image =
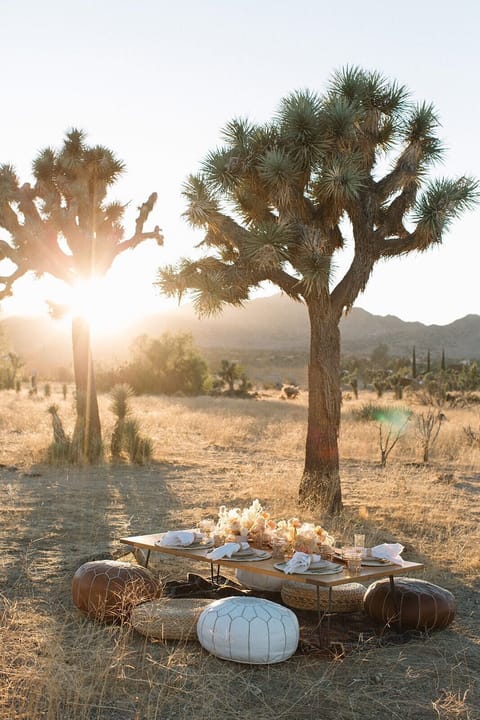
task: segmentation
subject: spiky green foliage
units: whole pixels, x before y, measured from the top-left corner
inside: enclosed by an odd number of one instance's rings
[[[108,191],[124,172],[124,163],[109,149],[101,145],[88,145],[84,131],[73,128],[67,132],[62,146],[58,149],[47,147],[40,151],[33,162],[34,185],[22,184],[10,165],[0,165],[0,224],[9,234],[9,241],[0,242],[0,255],[11,260],[16,267],[11,275],[0,277],[0,298],[10,294],[14,282],[26,272],[32,271],[38,276],[48,273],[72,285],[91,278],[104,275],[119,254],[152,237],[161,245],[163,239],[158,227],[150,232],[144,232],[144,225],[156,200],[155,192],[139,209],[134,234],[128,239],[124,238],[123,216],[126,205],[108,200]]]
[[[295,91],[283,99],[271,122],[260,126],[245,119],[233,119],[222,131],[223,145],[208,154],[198,175],[189,177],[183,192],[187,205],[185,216],[192,225],[205,230],[203,260],[183,261],[176,267],[170,266],[159,272],[158,285],[169,295],[192,292],[197,310],[201,315],[219,311],[227,303],[242,303],[251,289],[268,280],[292,297],[311,303],[329,296],[329,308],[339,318],[365,287],[375,263],[382,258],[424,250],[441,241],[452,221],[477,201],[478,183],[470,178],[428,181],[427,172],[442,157],[443,147],[438,135],[439,121],[434,109],[429,103],[412,104],[406,88],[374,71],[349,66],[334,73],[322,96],[307,89]],[[333,255],[346,246],[345,227],[353,233],[354,250],[351,268],[335,288],[332,284]]]

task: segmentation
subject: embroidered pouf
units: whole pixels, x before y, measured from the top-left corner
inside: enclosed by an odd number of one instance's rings
[[[377,622],[396,627],[403,630],[429,630],[445,628],[454,620],[456,609],[455,598],[451,592],[443,588],[423,580],[404,578],[396,578],[394,582],[394,596],[388,579],[380,580],[372,584],[367,590],[364,597],[364,608],[368,615]]]
[[[202,612],[197,624],[197,636],[203,648],[219,658],[243,663],[258,664],[269,664],[285,661],[295,653],[299,640],[299,623],[293,611],[269,600],[249,596],[224,598],[214,602]]]
[[[127,562],[104,560],[86,562],[79,567],[73,578],[72,585],[72,598],[75,606],[90,617],[101,621],[108,622],[127,619],[133,607],[143,602],[152,600],[159,596],[161,591],[160,586],[151,572],[145,568]]]
[[[332,587],[331,603],[330,612],[360,612],[363,608],[363,599],[365,592],[365,587],[359,583],[347,583],[342,585]],[[283,584],[281,591],[281,597],[283,602],[288,606],[296,609],[307,610],[317,610],[317,588],[314,586],[292,581],[288,581]],[[319,588],[319,601],[321,610],[329,610],[329,590],[324,588]]]
[[[280,592],[281,588],[285,581],[281,578],[276,577],[253,572],[239,567],[236,571],[236,577],[239,583],[240,583],[247,588],[267,592]]]
[[[198,598],[180,598],[176,599],[163,598],[144,603],[132,609],[130,621],[136,631],[148,637],[164,640],[197,640],[196,628],[198,619],[203,610],[212,603],[212,599]]]

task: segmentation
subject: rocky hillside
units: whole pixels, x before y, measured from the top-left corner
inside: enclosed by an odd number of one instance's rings
[[[280,295],[250,301],[244,308],[227,307],[221,316],[199,320],[195,315],[191,305],[186,305],[168,313],[149,316],[115,336],[95,339],[94,354],[96,360],[110,363],[126,359],[132,339],[142,334],[157,338],[163,332],[191,332],[198,347],[206,350],[233,351],[237,349],[283,352],[307,352],[309,335],[307,314],[304,306]],[[390,355],[410,357],[414,344],[419,358],[429,350],[433,357],[441,354],[443,348],[448,360],[480,359],[480,315],[469,315],[445,326],[423,324],[418,322],[405,322],[396,317],[373,315],[360,308],[355,308],[341,321],[342,351],[346,354],[368,355],[380,344],[387,344]],[[0,322],[0,327],[8,341],[8,347],[22,357],[28,366],[43,372],[45,367],[69,367],[71,363],[71,340],[69,330],[49,318],[7,317]]]

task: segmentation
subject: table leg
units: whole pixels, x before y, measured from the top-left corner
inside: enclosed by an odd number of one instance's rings
[[[145,566],[147,569],[149,561],[150,557],[151,551],[149,548],[147,551],[145,562]]]
[[[320,587],[318,584],[316,587],[317,615],[318,617],[318,622],[316,627],[318,631],[318,635],[321,645],[321,631],[324,618],[327,616],[326,646],[328,649],[330,642],[330,620],[332,612],[332,603],[333,591],[332,587],[329,588],[328,593],[328,601],[326,610],[321,610],[320,593]]]
[[[396,596],[395,591],[394,576],[390,575],[389,578],[390,586],[390,590],[392,598],[392,601],[395,612],[398,619],[398,632],[402,632],[400,614],[400,610]]]
[[[328,648],[330,645],[330,622],[332,611],[332,596],[333,588],[329,587],[328,595],[327,618],[327,635],[326,642]]]

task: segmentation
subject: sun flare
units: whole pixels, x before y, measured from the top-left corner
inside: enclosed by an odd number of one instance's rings
[[[89,323],[93,334],[113,334],[119,332],[124,327],[152,311],[147,304],[131,291],[126,284],[113,278],[107,277],[103,278],[95,278],[87,282],[79,283],[71,289],[71,298],[69,304],[71,316],[80,316],[86,319]]]

